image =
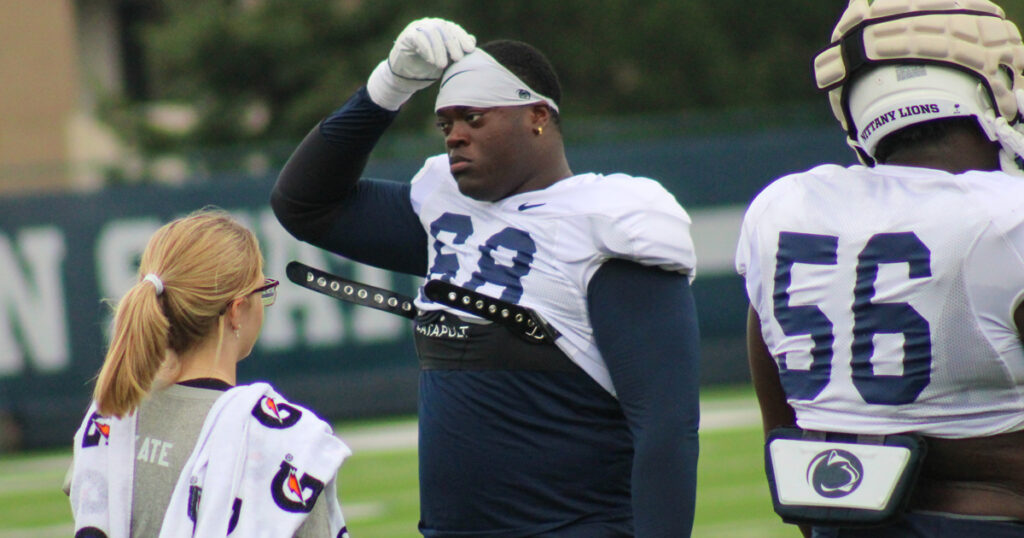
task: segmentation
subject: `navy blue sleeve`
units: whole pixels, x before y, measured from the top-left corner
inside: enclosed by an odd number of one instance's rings
[[[426,275],[427,257],[426,234],[411,205],[409,184],[392,181],[360,179],[372,149],[397,114],[375,105],[362,87],[341,107],[325,119],[305,137],[282,169],[271,195],[271,205],[281,225],[297,238],[355,261],[394,271],[418,275]]]
[[[622,260],[609,260],[599,268],[588,286],[588,308],[598,347],[608,367],[633,437],[634,453],[632,488],[635,534],[639,538],[690,536],[692,530],[696,492],[699,412],[699,338],[696,309],[687,276]]]

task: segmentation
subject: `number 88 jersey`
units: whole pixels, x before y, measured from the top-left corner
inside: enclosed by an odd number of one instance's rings
[[[411,202],[428,235],[428,279],[438,279],[535,310],[563,335],[554,342],[562,351],[610,393],[615,393],[608,371],[595,344],[587,310],[586,291],[590,279],[605,259],[620,258],[694,276],[696,260],[689,228],[691,219],[670,193],[654,180],[619,174],[583,174],[566,178],[544,189],[517,194],[495,202],[480,202],[460,194],[446,155],[430,157],[412,181]],[[426,299],[421,292],[416,301],[418,309],[430,311],[448,308]],[[463,317],[472,317],[462,312],[453,312]]]
[[[974,437],[1024,429],[1024,351],[1012,317],[1024,294],[1024,182],[999,172],[970,172],[959,176],[931,169],[879,165],[873,168],[827,165],[776,180],[753,201],[744,218],[736,258],[737,271],[745,277],[748,297],[761,320],[761,334],[778,366],[783,387],[801,428],[867,434],[886,434],[911,431],[946,438]]]

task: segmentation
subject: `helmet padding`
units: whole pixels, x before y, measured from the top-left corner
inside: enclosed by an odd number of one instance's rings
[[[1024,92],[1024,47],[1018,27],[1008,20],[1000,7],[988,0],[852,0],[834,31],[832,44],[814,58],[815,74],[819,88],[828,91],[833,112],[848,134],[848,141],[863,162],[874,165],[873,152],[879,139],[877,129],[869,129],[867,140],[871,145],[870,151],[860,137],[868,126],[863,118],[855,118],[850,109],[850,91],[854,81],[860,79],[867,69],[883,65],[908,65],[943,67],[974,77],[975,85],[979,84],[986,99],[969,97],[964,84],[957,84],[956,97],[949,102],[960,102],[962,107],[975,104],[970,113],[976,116],[990,138],[997,137],[1006,152],[1021,140],[1002,140],[1007,137],[1024,139],[1019,92]],[[902,126],[943,117],[957,117],[957,110],[945,110],[935,114],[919,114],[897,123]],[[927,77],[958,79],[948,70],[940,71],[929,68]],[[1008,162],[1021,161],[1019,153],[1003,160]],[[918,92],[926,92],[925,80],[919,80]],[[877,91],[872,101],[885,101]],[[897,99],[893,93],[888,99],[893,105]],[[860,113],[869,115],[863,105]],[[930,98],[937,99],[940,95],[933,93]],[[888,127],[881,134],[892,132]]]

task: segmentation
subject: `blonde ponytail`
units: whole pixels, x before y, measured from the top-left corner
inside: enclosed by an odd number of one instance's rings
[[[244,293],[262,275],[262,258],[256,238],[251,231],[234,220],[223,210],[207,208],[166,224],[152,236],[142,256],[139,269],[139,280],[117,303],[111,341],[94,390],[94,397],[101,415],[120,417],[133,411],[151,389],[154,380],[170,351],[183,355],[220,327],[219,318],[230,301]]]
[[[160,306],[159,299],[150,283],[143,281],[135,285],[122,299],[115,309],[114,328],[110,345],[94,391],[94,397],[101,415],[120,417],[137,407],[149,389],[166,355],[169,323]]]

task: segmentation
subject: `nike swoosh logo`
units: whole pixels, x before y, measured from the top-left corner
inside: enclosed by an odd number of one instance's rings
[[[534,204],[524,203],[520,205],[519,204],[518,209],[519,211],[523,211],[542,206],[547,204],[545,203],[540,203]]]
[[[439,88],[445,86],[451,79],[460,74],[466,73],[470,71],[468,70],[463,70],[451,74],[444,80],[440,84]]]

